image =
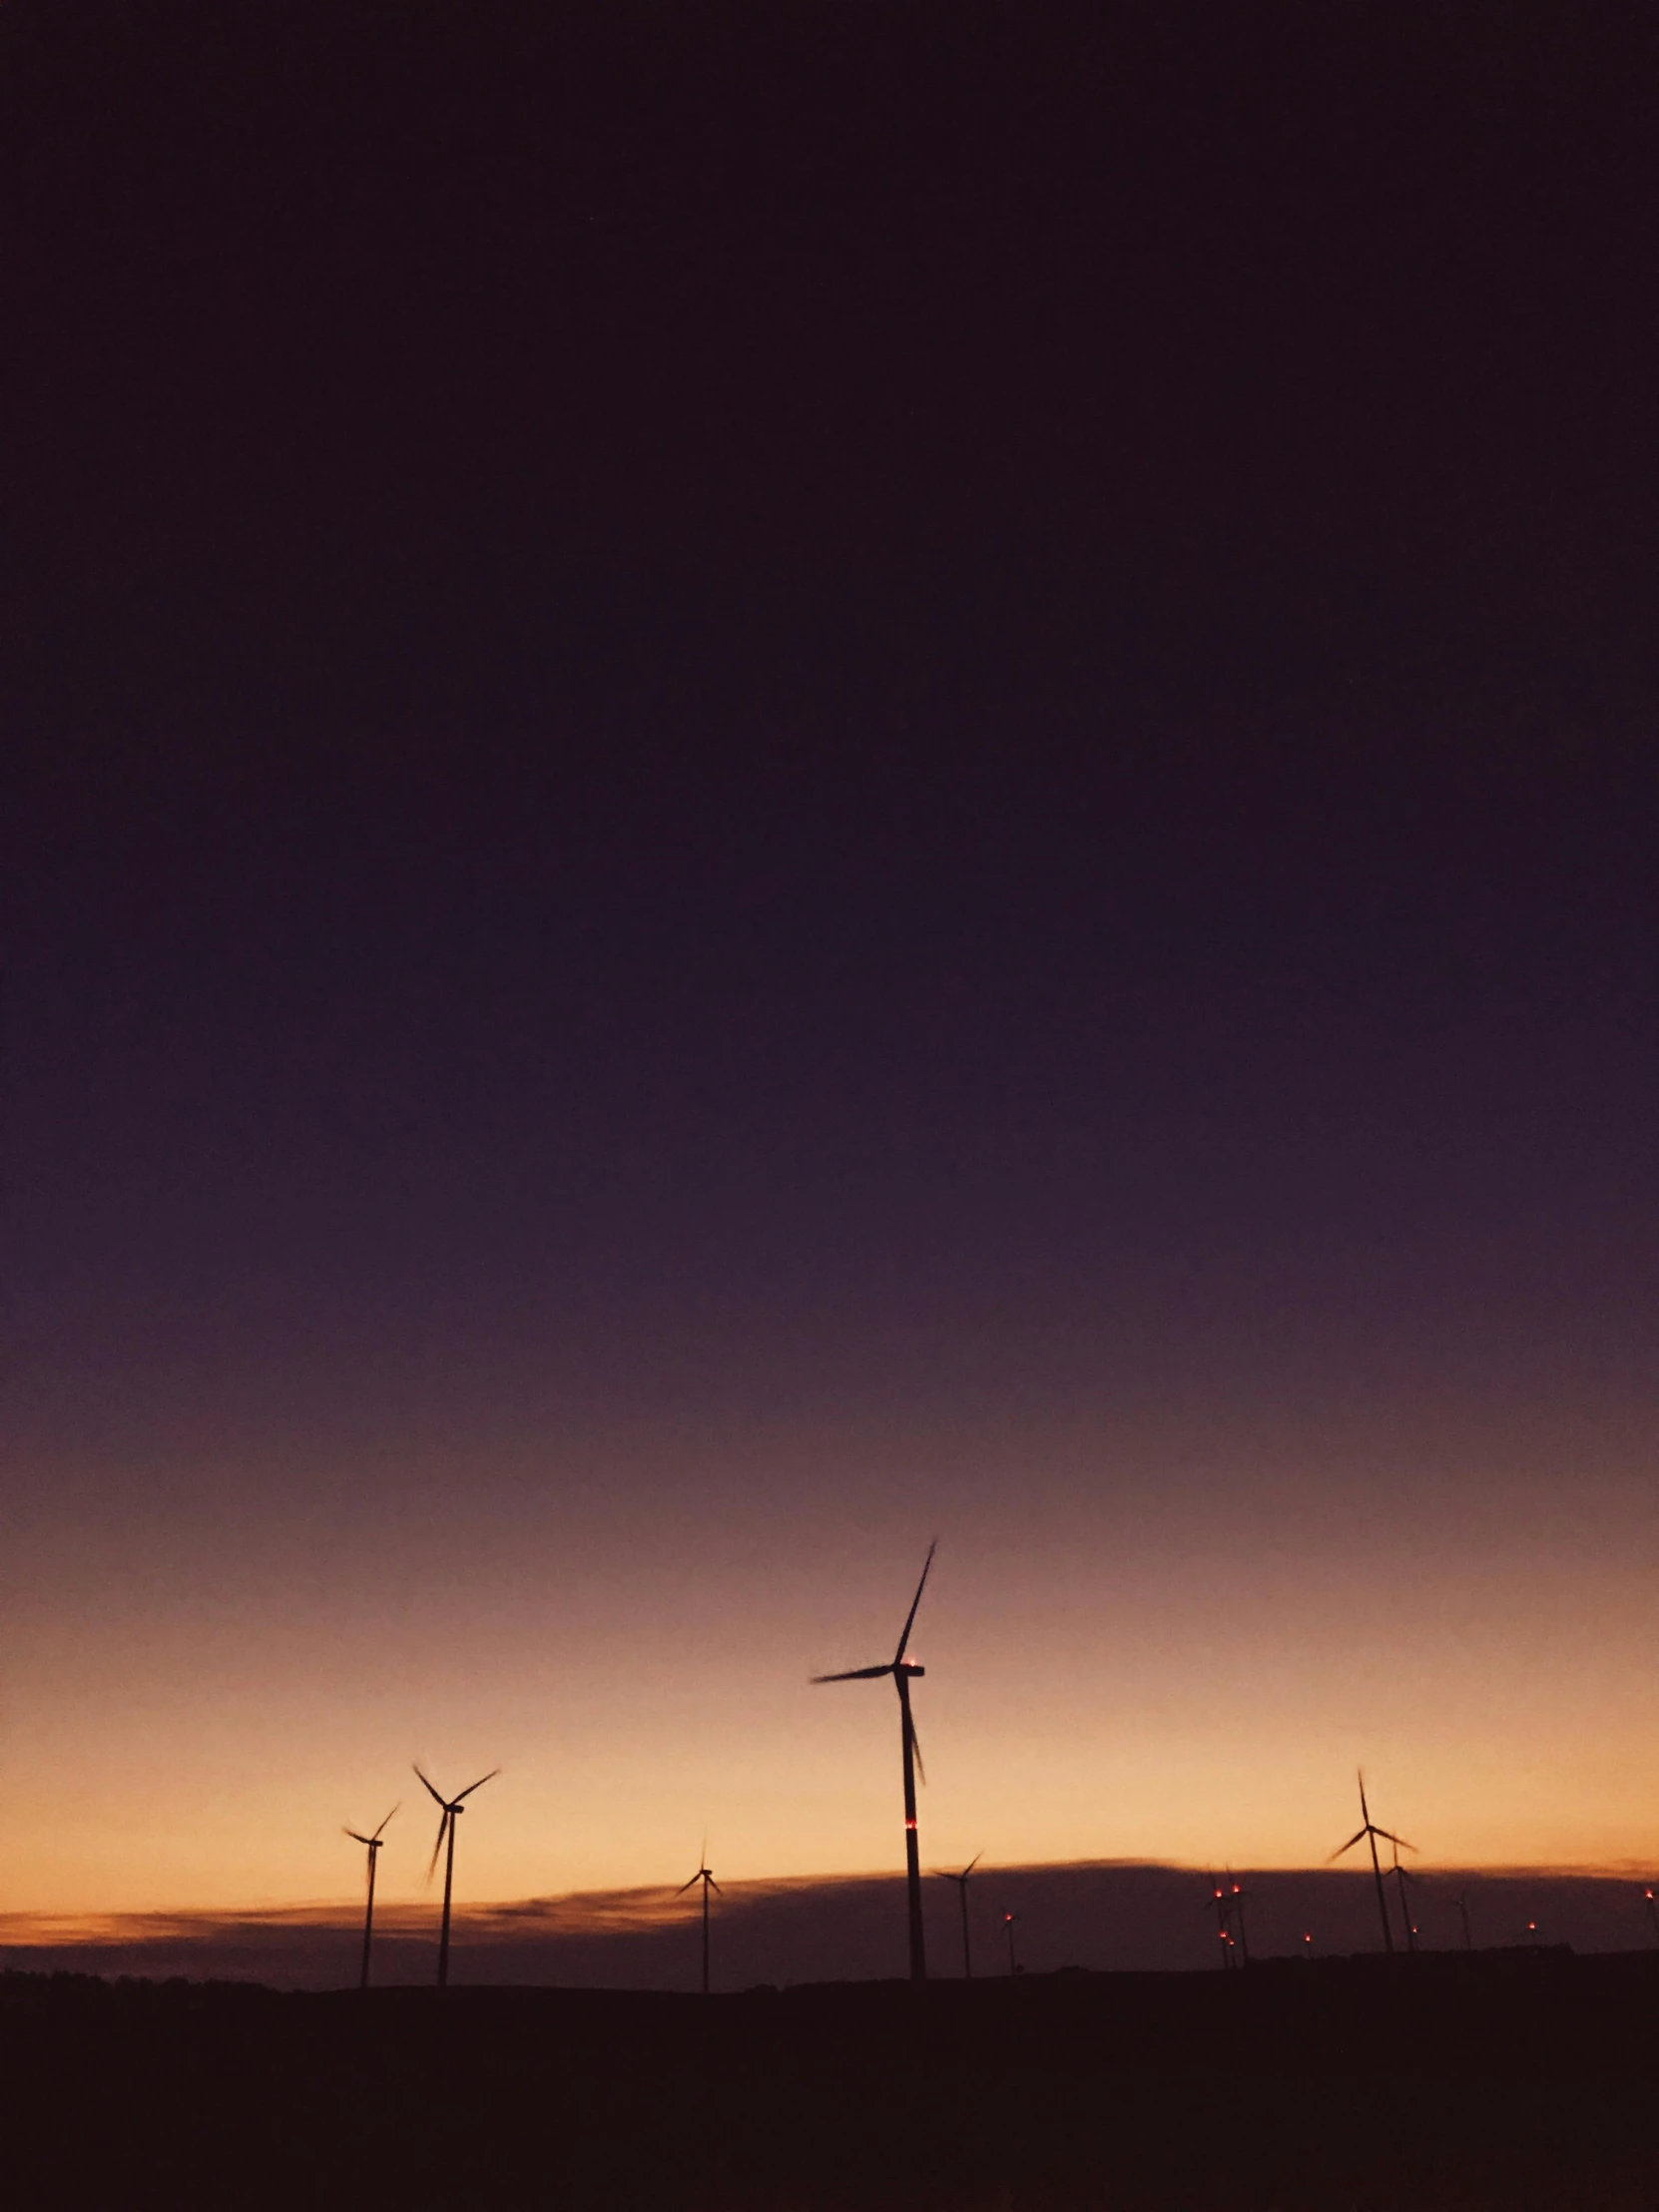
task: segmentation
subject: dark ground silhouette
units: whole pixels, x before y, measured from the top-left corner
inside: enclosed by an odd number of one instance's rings
[[[1180,2208],[1180,2212],[1462,2212],[1659,2205],[1659,1955],[1518,1951],[1270,1963],[1236,1974],[1060,1974],[933,1984],[847,1983],[721,1996],[509,1988],[282,1994],[247,1985],[125,1982],[12,1973],[0,1980],[13,2202],[35,2205],[512,2206],[734,2212],[1048,2212],[1053,2208]]]

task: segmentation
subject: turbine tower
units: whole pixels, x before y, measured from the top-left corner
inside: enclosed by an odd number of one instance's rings
[[[1389,1839],[1393,1846],[1393,1853],[1391,1871],[1395,1881],[1408,1953],[1414,1953],[1416,1933],[1412,1918],[1406,1871],[1399,1861],[1397,1840]]]
[[[981,1851],[960,1874],[935,1869],[938,1878],[950,1880],[958,1885],[964,1968],[964,1979],[972,1979],[971,1955],[967,1904],[967,1890],[968,1880],[983,1856]]]
[[[1224,1970],[1231,1969],[1237,1962],[1235,1955],[1235,1943],[1232,1932],[1233,1903],[1221,1881],[1211,1875],[1209,1879],[1211,1887],[1211,1901],[1216,1917],[1218,1937],[1222,1945],[1221,1963]]]
[[[698,1884],[702,1883],[702,1992],[706,1997],[710,1992],[710,1912],[709,1895],[712,1888],[717,1894],[724,1894],[706,1864],[707,1838],[705,1838],[698,1872],[675,1893],[678,1898]]]
[[[369,1987],[370,1953],[377,1855],[382,1843],[384,1829],[399,1808],[395,1805],[371,1835],[365,1836],[346,1828],[341,1832],[366,1847],[366,1905],[360,1968],[359,1988],[365,1990]]]
[[[1241,1963],[1247,1967],[1250,1963],[1245,1908],[1251,1894],[1244,1890],[1229,1869],[1226,1877],[1230,1894],[1228,1900],[1233,1926],[1236,1930],[1241,1955]]]
[[[1473,1950],[1466,1895],[1465,1890],[1449,1901],[1457,1911],[1460,1917],[1465,1951]]]
[[[1010,1911],[1003,1914],[1003,1924],[1007,1941],[1008,1959],[1008,1970],[1010,1977],[1016,1975],[1019,1969],[1016,1962],[1014,1929],[1020,1916]]]
[[[439,1990],[446,1988],[450,1930],[453,1869],[456,1825],[464,1807],[464,1800],[502,1770],[492,1770],[451,1800],[446,1800],[416,1764],[413,1770],[440,1809],[440,1825],[426,1877],[429,1883],[447,1841],[443,1902],[437,1976]]]
[[[1330,1857],[1328,1864],[1333,1864],[1363,1840],[1369,1841],[1385,1953],[1392,1955],[1394,1947],[1388,1918],[1383,1876],[1377,1848],[1378,1838],[1383,1839],[1399,1849],[1414,1851],[1416,1847],[1378,1827],[1371,1821],[1362,1772],[1358,1776],[1363,1818],[1363,1827]]]
[[[911,1679],[923,1675],[925,1668],[904,1658],[910,1633],[937,1543],[931,1545],[892,1661],[879,1665],[812,1678],[816,1684],[893,1677],[900,1705],[908,1911],[910,1978],[919,1982],[926,1979],[926,1969],[916,1813],[915,1782],[918,1771],[925,1777],[910,1710],[909,1687]]]

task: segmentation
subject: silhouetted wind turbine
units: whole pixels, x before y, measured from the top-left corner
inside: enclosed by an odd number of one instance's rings
[[[972,1979],[967,1901],[967,1886],[969,1878],[983,1856],[980,1852],[960,1874],[935,1869],[940,1878],[950,1880],[958,1885],[964,1964],[964,1979]]]
[[[1216,1914],[1218,1937],[1223,1946],[1221,1962],[1224,1970],[1232,1968],[1235,1964],[1234,1945],[1230,1925],[1232,1905],[1223,1884],[1212,1875],[1210,1879],[1212,1900]]]
[[[382,1845],[383,1831],[399,1807],[395,1804],[373,1833],[367,1837],[345,1827],[342,1832],[366,1847],[366,1906],[361,1957],[359,1987],[366,1990],[369,1985],[370,1951],[377,1855]]]
[[[918,1771],[925,1777],[910,1710],[909,1683],[926,1672],[921,1665],[904,1659],[910,1633],[937,1543],[930,1544],[922,1573],[892,1661],[884,1664],[811,1678],[817,1684],[893,1677],[900,1704],[908,1907],[910,1977],[917,1981],[926,1979],[926,1969],[916,1813],[915,1781]]]
[[[1390,1839],[1393,1849],[1391,1872],[1395,1880],[1408,1953],[1414,1953],[1416,1932],[1412,1918],[1407,1883],[1406,1871],[1399,1862],[1397,1840]]]
[[[1249,1895],[1233,1877],[1229,1869],[1227,1879],[1230,1889],[1230,1901],[1234,1923],[1237,1929],[1241,1954],[1241,1963],[1248,1966],[1250,1959],[1245,1915],[1245,1906]]]
[[[426,1877],[429,1883],[447,1837],[447,1848],[437,1979],[439,1989],[446,1987],[450,1929],[452,1885],[456,1824],[464,1808],[464,1799],[500,1772],[499,1768],[491,1771],[450,1800],[445,1800],[416,1764],[414,1770],[431,1797],[440,1806],[440,1825]]]
[[[709,1895],[711,1888],[718,1894],[723,1894],[706,1864],[707,1838],[705,1839],[700,1858],[700,1870],[675,1893],[677,1897],[682,1896],[697,1884],[702,1883],[702,1994],[710,1994],[710,1916]]]
[[[1471,1933],[1465,1893],[1461,1892],[1450,1901],[1460,1915],[1465,1951],[1472,1950]]]
[[[1363,1827],[1330,1857],[1328,1864],[1334,1863],[1363,1840],[1369,1841],[1385,1951],[1391,1956],[1394,1947],[1388,1919],[1383,1878],[1377,1847],[1379,1837],[1399,1848],[1415,1850],[1414,1846],[1378,1827],[1371,1821],[1362,1772],[1358,1776],[1363,1816]]]
[[[1659,1902],[1653,1889],[1649,1887],[1645,1893],[1645,1901],[1651,1928],[1656,1941],[1659,1941]]]
[[[1007,1940],[1008,1958],[1008,1970],[1011,1977],[1017,1974],[1018,1968],[1016,1963],[1015,1948],[1014,1928],[1020,1916],[1012,1912],[1004,1912],[1003,1923]]]

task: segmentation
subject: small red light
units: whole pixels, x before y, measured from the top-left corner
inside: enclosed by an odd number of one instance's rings
[[[907,1830],[912,1832],[916,1830],[917,1824],[915,1818],[907,1818],[904,1824]]]

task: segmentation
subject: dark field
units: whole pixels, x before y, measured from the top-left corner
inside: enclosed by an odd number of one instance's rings
[[[12,1973],[0,1981],[12,2201],[19,2205],[675,2207],[690,2212],[988,2212],[1100,2206],[1313,2211],[1659,2206],[1659,1955],[1519,1952],[1267,1964],[1237,1974],[1063,1974],[962,1982],[836,1984],[711,1997],[531,1988],[286,1995],[235,1984],[127,1983]]]

